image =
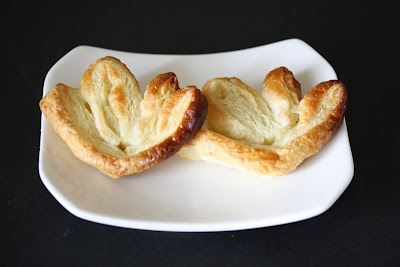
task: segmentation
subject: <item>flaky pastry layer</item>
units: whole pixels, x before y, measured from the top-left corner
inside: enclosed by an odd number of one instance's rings
[[[262,94],[255,90],[236,78],[219,78],[213,79],[206,83],[202,91],[207,97],[209,104],[209,109],[205,124],[192,140],[180,150],[179,155],[184,158],[196,160],[204,160],[211,163],[217,163],[263,175],[280,176],[291,172],[308,157],[315,153],[330,140],[342,123],[346,107],[347,95],[344,84],[340,81],[334,80],[320,83],[301,99],[301,90],[300,85],[291,72],[283,66],[270,72],[264,80]]]
[[[66,143],[76,157],[100,170],[114,179],[142,171],[170,157],[179,151],[198,131],[204,122],[208,106],[206,97],[194,86],[190,86],[180,89],[177,78],[173,72],[159,75],[149,83],[143,98],[140,92],[138,83],[133,75],[126,66],[117,59],[112,57],[105,57],[94,62],[83,75],[81,82],[81,88],[72,88],[63,84],[57,84],[40,102],[40,107],[44,115],[48,118],[54,129]]]

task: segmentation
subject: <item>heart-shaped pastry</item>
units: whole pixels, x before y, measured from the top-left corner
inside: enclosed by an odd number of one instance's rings
[[[207,111],[207,98],[194,86],[190,86],[180,89],[177,78],[174,73],[166,73],[158,76],[149,83],[143,98],[139,89],[138,82],[126,66],[117,59],[112,57],[105,57],[94,62],[83,75],[81,82],[81,88],[72,88],[63,84],[57,84],[40,102],[40,107],[43,113],[50,121],[54,129],[61,137],[69,147],[75,156],[87,163],[94,166],[114,179],[142,171],[170,157],[180,150],[198,131],[204,122]]]
[[[207,82],[202,91],[208,99],[209,107],[206,122],[196,136],[178,153],[182,157],[195,160],[203,160],[213,163],[218,163],[256,173],[277,176],[283,175],[292,171],[308,157],[317,152],[335,133],[342,123],[346,107],[347,95],[344,84],[338,80],[334,80],[320,83],[301,99],[301,90],[300,85],[291,72],[283,66],[270,72],[264,80],[262,94],[255,90],[236,78],[216,78]]]

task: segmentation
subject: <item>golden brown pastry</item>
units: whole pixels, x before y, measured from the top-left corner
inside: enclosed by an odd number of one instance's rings
[[[43,113],[49,120],[55,130],[79,159],[97,168],[114,179],[142,171],[170,157],[186,144],[201,127],[205,119],[207,111],[207,100],[200,90],[193,86],[179,88],[177,77],[172,73],[161,74],[149,83],[143,98],[140,92],[138,83],[133,75],[126,66],[117,59],[112,57],[105,57],[94,62],[83,75],[81,82],[81,88],[72,88],[63,84],[57,84],[40,102],[40,107]]]
[[[203,160],[213,163],[218,163],[260,174],[266,174],[272,176],[278,176],[286,174],[292,171],[308,157],[317,152],[335,133],[342,123],[346,107],[347,95],[344,84],[338,80],[334,80],[320,83],[301,99],[301,92],[300,85],[288,69],[281,67],[270,72],[264,80],[262,95],[236,78],[216,78],[207,82],[202,91],[207,97],[209,104],[209,108],[206,121],[202,128],[186,146],[180,150],[179,155],[185,158],[196,160]]]

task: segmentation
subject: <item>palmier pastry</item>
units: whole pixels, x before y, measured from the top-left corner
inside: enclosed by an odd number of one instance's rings
[[[340,81],[334,80],[320,83],[301,99],[301,90],[300,85],[291,72],[283,66],[270,72],[266,77],[263,83],[263,90],[261,94],[236,78],[216,78],[207,82],[202,91],[208,99],[209,107],[206,122],[196,136],[178,153],[182,157],[195,160],[204,160],[208,162],[217,163],[263,175],[280,176],[291,172],[308,157],[317,152],[335,134],[342,122],[346,107],[347,95],[344,84]]]
[[[117,59],[112,57],[105,57],[94,62],[83,75],[81,82],[81,88],[72,88],[61,83],[56,85],[40,102],[40,107],[43,113],[51,123],[54,129],[62,138],[76,157],[89,164],[94,166],[109,176],[115,179],[142,171],[172,156],[191,139],[200,128],[204,122],[207,111],[207,98],[194,86],[190,86],[180,89],[175,74],[169,73],[159,75],[149,83],[143,98],[139,89],[138,82],[126,66]]]

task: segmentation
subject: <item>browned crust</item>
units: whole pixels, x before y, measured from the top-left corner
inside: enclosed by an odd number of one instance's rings
[[[265,78],[263,83],[264,87],[269,83],[272,83],[273,85],[268,87],[273,90],[278,90],[277,94],[282,94],[281,90],[279,90],[281,86],[277,86],[277,84],[285,84],[287,89],[295,93],[299,101],[300,101],[302,97],[301,92],[301,87],[300,83],[296,80],[292,72],[285,67],[280,67],[275,69],[268,73],[268,74]]]
[[[198,132],[205,120],[208,106],[206,97],[194,86],[186,87],[178,90],[173,94],[190,95],[191,99],[190,104],[184,112],[183,118],[177,131],[172,134],[160,143],[137,154],[128,157],[122,158],[112,155],[103,151],[97,147],[81,134],[78,127],[70,115],[63,98],[67,90],[81,90],[68,87],[63,84],[57,84],[39,103],[41,109],[43,113],[49,120],[57,134],[61,137],[71,150],[74,155],[83,161],[99,169],[106,174],[114,179],[143,171],[172,156],[176,153]],[[163,77],[175,75],[171,73],[171,75],[161,76]]]
[[[321,83],[311,90],[305,97],[302,109],[306,114],[304,118],[305,124],[316,111],[325,93],[333,86],[339,85],[339,99],[338,103],[334,109],[325,120],[309,130],[287,142],[283,147],[277,148],[262,148],[252,147],[214,132],[203,127],[191,141],[186,146],[187,150],[181,150],[180,155],[185,158],[198,159],[193,157],[188,151],[189,150],[195,151],[201,157],[207,156],[223,162],[233,167],[237,167],[252,172],[260,174],[267,174],[273,176],[280,176],[288,173],[292,171],[308,157],[315,153],[329,141],[339,128],[343,121],[347,100],[347,95],[344,84],[340,81],[335,80]]]

